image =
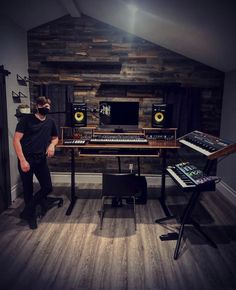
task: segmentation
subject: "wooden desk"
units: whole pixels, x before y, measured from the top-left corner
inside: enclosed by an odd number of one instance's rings
[[[75,187],[75,148],[79,153],[79,157],[87,156],[110,157],[143,157],[162,158],[162,169],[161,194],[159,200],[166,215],[166,216],[170,216],[169,210],[166,206],[165,201],[165,184],[166,166],[167,150],[171,150],[180,148],[180,143],[177,141],[151,141],[147,144],[95,144],[73,145],[63,145],[60,141],[56,148],[67,148],[71,149],[71,197],[70,204],[67,210],[66,215],[70,215],[76,202]]]

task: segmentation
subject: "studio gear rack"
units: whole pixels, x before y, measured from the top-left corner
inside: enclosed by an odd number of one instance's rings
[[[173,240],[177,240],[174,255],[175,260],[178,258],[180,246],[184,230],[185,224],[192,224],[198,232],[200,232],[211,245],[215,248],[217,248],[217,246],[204,232],[196,221],[192,217],[192,213],[197,203],[202,192],[207,191],[215,191],[215,183],[219,181],[219,178],[209,176],[212,167],[217,158],[229,155],[230,154],[236,152],[236,143],[232,142],[198,131],[193,131],[179,138],[178,141],[184,145],[206,156],[207,158],[207,162],[203,171],[198,168],[194,165],[188,162],[180,163],[167,167],[166,171],[178,186],[185,192],[193,192],[188,202],[180,219],[180,228],[179,233],[174,232],[165,234],[160,236],[161,241]],[[166,217],[156,220],[156,223],[160,223],[175,218],[175,216],[167,215]]]

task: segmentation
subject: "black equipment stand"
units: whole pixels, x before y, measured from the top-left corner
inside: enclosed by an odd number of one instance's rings
[[[74,148],[71,148],[71,197],[70,204],[66,212],[66,215],[71,215],[73,209],[77,199],[77,196],[75,194],[75,155]]]
[[[168,218],[172,217],[167,206],[166,207],[165,199],[166,201],[165,192],[165,188],[166,168],[166,158],[167,154],[166,153],[167,149],[166,148],[162,148],[162,155],[161,153],[162,159],[162,175],[161,194],[159,200],[163,209],[164,213],[168,217],[164,219],[170,219]],[[75,204],[77,200],[77,197],[75,193],[75,151],[74,153],[75,148],[71,146],[71,188],[70,203],[66,213],[67,216],[71,215],[72,212]],[[140,176],[140,160],[138,156],[138,176]],[[118,157],[118,160],[119,172],[121,172],[121,166],[120,157]]]
[[[179,255],[179,250],[184,230],[186,224],[192,224],[195,228],[209,243],[212,247],[217,248],[217,246],[206,234],[202,229],[200,225],[191,217],[193,211],[199,199],[200,195],[202,191],[196,188],[197,189],[193,191],[190,199],[184,210],[180,219],[180,228],[179,233],[173,232],[165,234],[160,236],[160,239],[163,241],[173,240],[177,240],[175,249],[174,254],[174,258],[176,261]],[[159,219],[155,220],[155,222],[160,224],[165,221],[175,218],[175,216],[171,215],[170,214],[168,208],[166,207],[168,211],[166,215],[166,217]],[[208,160],[206,165],[204,169],[205,173],[208,175],[213,165],[213,160],[211,161]]]
[[[167,206],[166,205],[166,196],[165,192],[166,174],[166,167],[167,149],[162,148],[162,166],[161,183],[161,194],[159,198],[159,201],[165,214],[167,219],[170,219],[168,218],[172,217],[170,212]],[[156,220],[155,222],[157,223],[158,221]]]

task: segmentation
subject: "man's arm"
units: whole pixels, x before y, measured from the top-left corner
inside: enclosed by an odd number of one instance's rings
[[[23,153],[22,148],[20,141],[23,137],[24,134],[20,132],[15,132],[13,140],[13,145],[17,156],[20,162],[20,165],[23,172],[28,172],[30,170],[30,166],[25,157]]]
[[[53,136],[51,140],[51,142],[47,149],[46,153],[48,157],[53,157],[55,153],[55,147],[58,143],[59,140],[57,136]]]

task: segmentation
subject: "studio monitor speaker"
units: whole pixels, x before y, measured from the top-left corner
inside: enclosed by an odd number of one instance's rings
[[[71,116],[71,126],[74,127],[85,127],[87,124],[87,107],[85,103],[71,103],[71,108],[70,112]]]
[[[172,107],[171,105],[163,104],[153,104],[152,107],[152,127],[166,128],[171,127],[172,119]]]

